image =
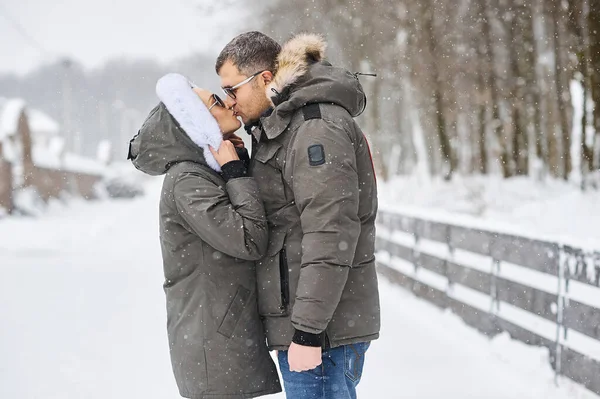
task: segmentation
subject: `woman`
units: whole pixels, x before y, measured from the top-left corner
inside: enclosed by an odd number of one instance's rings
[[[281,391],[276,369],[266,347],[264,334],[257,309],[254,261],[264,256],[268,240],[267,223],[255,180],[247,175],[245,162],[239,159],[233,144],[228,138],[237,139],[233,134],[241,124],[216,95],[194,87],[182,75],[168,74],[157,82],[157,93],[161,103],[153,109],[137,135],[131,142],[129,156],[136,168],[150,175],[165,175],[160,203],[160,235],[165,277],[164,287],[167,301],[167,326],[173,371],[182,397],[190,398],[251,398]]]

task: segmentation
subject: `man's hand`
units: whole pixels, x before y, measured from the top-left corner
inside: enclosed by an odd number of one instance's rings
[[[228,140],[224,140],[221,144],[218,150],[216,150],[209,145],[209,148],[214,157],[221,167],[222,166],[230,161],[239,160],[238,155],[232,142]]]
[[[289,346],[288,357],[288,362],[290,367],[290,371],[295,372],[300,372],[314,369],[322,363],[322,351],[321,347],[316,347],[304,346],[293,343]]]

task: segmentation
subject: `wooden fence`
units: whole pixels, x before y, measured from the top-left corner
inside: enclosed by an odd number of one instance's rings
[[[416,295],[442,308],[450,309],[470,325],[490,336],[506,331],[514,338],[528,344],[547,347],[550,352],[550,362],[557,375],[563,375],[583,385],[595,393],[600,394],[600,302],[596,301],[600,296],[600,252],[580,249],[556,243],[433,221],[381,210],[378,216],[379,229],[377,239],[379,272],[393,282],[410,290]]]

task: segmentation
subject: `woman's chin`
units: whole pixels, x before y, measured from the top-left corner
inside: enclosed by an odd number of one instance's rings
[[[228,128],[226,129],[221,129],[222,131],[223,138],[226,139],[237,131],[242,125],[243,124],[239,123],[237,124],[228,126]]]
[[[241,120],[240,122],[237,118],[235,123],[233,123],[233,128],[232,132],[234,132],[238,130],[242,125]]]

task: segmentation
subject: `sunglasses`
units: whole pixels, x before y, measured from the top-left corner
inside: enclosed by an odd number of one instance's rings
[[[212,94],[211,97],[213,100],[212,106],[211,104],[208,109],[209,111],[216,106],[223,107],[221,108],[226,108],[226,107],[223,101],[218,95],[214,94]]]
[[[236,95],[235,93],[239,87],[243,86],[249,82],[264,71],[264,70],[256,73],[239,83],[233,86],[229,87],[222,87],[222,89],[225,94],[233,99],[236,99]]]

